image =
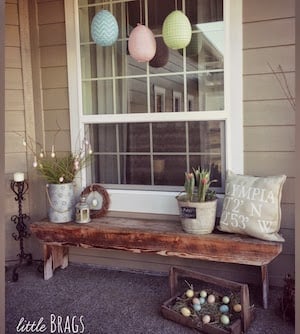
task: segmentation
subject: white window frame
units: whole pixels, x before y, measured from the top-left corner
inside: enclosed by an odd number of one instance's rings
[[[224,111],[194,112],[185,112],[185,121],[225,120],[226,168],[236,173],[244,173],[243,138],[243,113],[242,94],[243,90],[242,67],[242,0],[224,0],[225,36],[224,67]],[[82,98],[81,75],[80,57],[79,30],[77,0],[69,0],[64,2],[65,6],[66,37],[67,47],[68,79],[71,139],[72,149],[75,150],[78,143],[78,137],[84,137],[84,124],[96,124],[103,119],[107,123],[116,123],[132,119],[137,122],[154,121],[182,121],[182,116],[178,117],[179,113],[126,114],[102,115],[83,115],[82,108]],[[140,213],[175,214],[179,213],[175,196],[179,193],[159,191],[108,189],[111,199],[111,211],[135,212]],[[79,185],[81,189],[88,185],[88,179],[84,170],[81,175],[81,181]]]

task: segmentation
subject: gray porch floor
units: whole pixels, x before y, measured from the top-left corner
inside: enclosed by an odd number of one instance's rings
[[[169,298],[168,276],[158,276],[146,274],[103,269],[93,266],[72,264],[64,270],[57,270],[53,278],[47,281],[42,280],[42,274],[37,271],[37,264],[31,266],[23,266],[18,270],[20,279],[16,282],[11,281],[12,268],[10,266],[6,273],[6,334],[17,334],[17,326],[21,322],[24,327],[30,321],[40,322],[39,327],[35,330],[44,328],[43,333],[69,333],[102,334],[140,334],[144,333],[159,334],[191,334],[200,332],[177,324],[162,317],[160,310],[160,305]],[[260,304],[260,288],[250,286],[250,305],[254,304],[256,317],[247,333],[252,334],[289,334],[295,333],[294,326],[289,322],[285,322],[280,316],[278,300],[281,296],[282,290],[278,288],[270,288],[270,305],[268,310],[263,310]],[[32,327],[29,333],[34,332]]]

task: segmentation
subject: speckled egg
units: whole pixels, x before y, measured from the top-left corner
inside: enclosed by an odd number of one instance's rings
[[[229,312],[229,309],[228,305],[222,304],[224,305],[222,305],[219,307],[219,311],[222,313],[226,313]]]
[[[211,319],[209,315],[205,315],[202,317],[202,321],[205,325],[205,323],[209,323]]]
[[[215,296],[212,294],[207,297],[207,301],[210,305],[211,304],[215,303]]]
[[[190,309],[186,307],[182,307],[180,311],[183,316],[188,317],[192,314],[191,313]]]
[[[224,296],[222,299],[222,301],[224,304],[228,304],[230,302],[230,298],[228,296]]]
[[[236,312],[241,312],[242,308],[241,304],[236,304],[233,306],[233,310]]]
[[[200,304],[200,299],[195,297],[194,299],[193,297],[192,303],[195,304]]]
[[[186,294],[187,297],[190,298],[194,296],[194,291],[192,289],[188,289],[185,294]]]
[[[204,304],[206,300],[205,299],[204,297],[201,297],[199,298],[200,304]]]
[[[221,323],[224,325],[228,325],[230,322],[230,320],[228,316],[224,314],[223,314],[220,319]]]
[[[201,309],[201,305],[199,304],[193,304],[193,309],[196,311],[200,311]]]
[[[207,296],[207,292],[205,290],[201,290],[203,291],[200,291],[200,297],[206,298]]]

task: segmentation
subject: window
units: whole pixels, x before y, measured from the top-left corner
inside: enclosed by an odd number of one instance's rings
[[[198,166],[211,169],[213,178],[219,180],[215,185],[217,191],[224,191],[225,170],[229,168],[237,172],[242,172],[243,166],[242,113],[241,32],[241,1],[213,0],[80,0],[73,3],[65,2],[66,10],[70,103],[73,138],[78,137],[78,127],[83,133],[88,133],[93,144],[95,158],[89,175],[85,181],[101,183],[108,188],[113,196],[116,210],[168,213],[176,212],[174,196],[182,189],[185,171]],[[188,16],[192,26],[192,38],[188,47],[182,50],[165,49],[161,56],[169,60],[160,68],[150,62],[140,64],[130,56],[127,49],[127,42],[131,31],[139,22],[146,23],[155,36],[158,49],[162,41],[162,25],[165,17],[177,7]],[[95,13],[106,8],[116,17],[119,27],[119,38],[112,47],[101,47],[93,42],[90,33],[90,26]],[[129,204],[130,199],[138,200],[141,204]]]

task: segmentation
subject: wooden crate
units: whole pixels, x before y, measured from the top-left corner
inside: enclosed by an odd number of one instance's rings
[[[248,285],[235,282],[207,275],[198,272],[182,269],[184,268],[171,267],[169,277],[171,298],[164,302],[161,307],[161,311],[164,317],[185,326],[193,328],[201,332],[212,334],[238,334],[245,333],[249,327],[254,315],[254,311],[249,302],[249,294]],[[238,297],[242,306],[242,310],[231,323],[229,326],[222,326],[211,323],[203,324],[200,318],[190,317],[185,317],[179,312],[173,309],[172,307],[178,299],[178,297],[183,295],[188,288],[187,284],[185,290],[179,287],[179,280],[180,278],[186,281],[193,280],[197,283],[197,287],[210,287],[210,289],[221,295],[225,291],[229,291]],[[200,289],[193,289],[196,291]]]

